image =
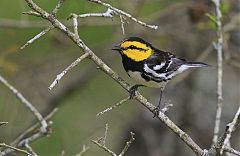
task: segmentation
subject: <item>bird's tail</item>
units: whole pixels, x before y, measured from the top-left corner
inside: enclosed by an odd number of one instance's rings
[[[198,62],[188,62],[184,65],[187,65],[189,67],[209,67],[210,65],[204,63]]]

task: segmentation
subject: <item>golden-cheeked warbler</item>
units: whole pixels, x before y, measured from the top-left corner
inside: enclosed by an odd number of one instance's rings
[[[140,38],[136,37],[129,37],[121,42],[121,43],[114,46],[113,50],[117,51],[121,54],[122,58],[122,62],[125,70],[129,76],[138,82],[138,85],[132,86],[130,94],[132,98],[135,92],[139,86],[146,86],[151,87],[160,88],[160,98],[159,103],[157,107],[157,111],[160,111],[160,107],[162,94],[164,88],[168,81],[177,75],[190,68],[201,67],[205,67],[209,65],[199,62],[189,62],[184,59],[179,58],[169,52],[165,52],[158,49],[154,47],[149,43]]]

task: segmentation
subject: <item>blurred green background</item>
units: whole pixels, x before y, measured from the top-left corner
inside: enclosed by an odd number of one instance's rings
[[[97,113],[127,97],[127,93],[115,82],[98,69],[90,60],[85,60],[69,72],[52,91],[48,91],[48,87],[57,75],[83,53],[74,43],[58,30],[51,31],[21,51],[21,46],[50,24],[40,18],[23,15],[22,12],[30,10],[23,0],[2,0],[0,7],[0,73],[26,97],[45,116],[56,107],[60,109],[52,119],[52,134],[35,141],[32,145],[34,151],[40,155],[47,156],[61,155],[64,150],[66,155],[74,155],[81,151],[83,144],[91,148],[83,155],[98,156],[108,155],[90,141],[104,135],[105,123],[109,123],[109,131],[107,139],[107,145],[116,152],[120,152],[126,142],[130,138],[130,131],[136,132],[136,139],[126,155],[155,156],[193,155],[192,151],[176,136],[157,120],[152,118],[151,114],[137,102],[133,100],[129,101],[122,106],[97,118]],[[126,34],[122,35],[119,17],[115,16],[113,19],[88,17],[78,20],[80,37],[98,56],[130,83],[135,83],[127,77],[121,63],[121,59],[117,53],[111,50],[113,44],[129,36],[139,36],[144,38],[160,49],[172,52],[179,56],[193,61],[198,60],[213,65],[207,69],[199,69],[186,73],[170,82],[164,93],[164,101],[169,101],[175,105],[167,114],[172,120],[191,136],[203,148],[209,148],[213,131],[216,102],[216,53],[212,48],[212,41],[216,40],[215,28],[204,14],[208,12],[214,12],[213,5],[207,0],[181,0],[177,1],[155,0],[127,0],[115,1],[105,0],[110,4],[129,13],[145,22],[159,26],[159,30],[152,30],[137,24],[128,19],[129,23],[125,24]],[[233,28],[225,32],[224,73],[224,103],[221,130],[222,132],[226,124],[231,120],[240,103],[239,56],[239,21],[232,24]],[[0,121],[8,121],[7,125],[0,127],[0,142],[10,143],[20,134],[37,121],[32,115],[15,97],[5,86],[0,85]],[[66,20],[70,13],[82,14],[86,13],[105,12],[106,8],[84,0],[67,0],[60,10],[57,17],[71,29],[72,22]],[[236,1],[223,1],[224,25],[231,24],[233,18],[239,15],[239,8]],[[159,89],[143,88],[139,90],[154,104],[158,101]],[[34,0],[37,4],[47,11],[51,11],[58,1]],[[239,131],[232,140],[234,147],[240,147]]]

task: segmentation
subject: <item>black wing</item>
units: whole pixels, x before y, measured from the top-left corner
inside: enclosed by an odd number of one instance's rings
[[[168,52],[159,51],[155,51],[152,56],[145,60],[144,69],[144,74],[151,78],[152,80],[161,81],[165,81],[171,79],[171,74],[179,69],[186,61],[183,59],[178,58],[174,55]]]

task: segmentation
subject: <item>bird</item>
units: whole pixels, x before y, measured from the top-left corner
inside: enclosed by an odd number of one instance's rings
[[[167,83],[173,78],[178,75],[189,69],[194,68],[207,67],[210,65],[200,62],[190,62],[176,56],[170,52],[163,51],[156,48],[150,43],[139,37],[128,37],[120,42],[119,44],[115,44],[112,50],[118,51],[122,58],[122,62],[123,66],[129,77],[135,80],[137,84],[131,87],[129,93],[130,91],[130,98],[134,97],[138,87],[143,86],[155,88],[160,88],[160,96],[158,104],[155,110],[157,115],[161,109],[161,102],[163,91]]]

